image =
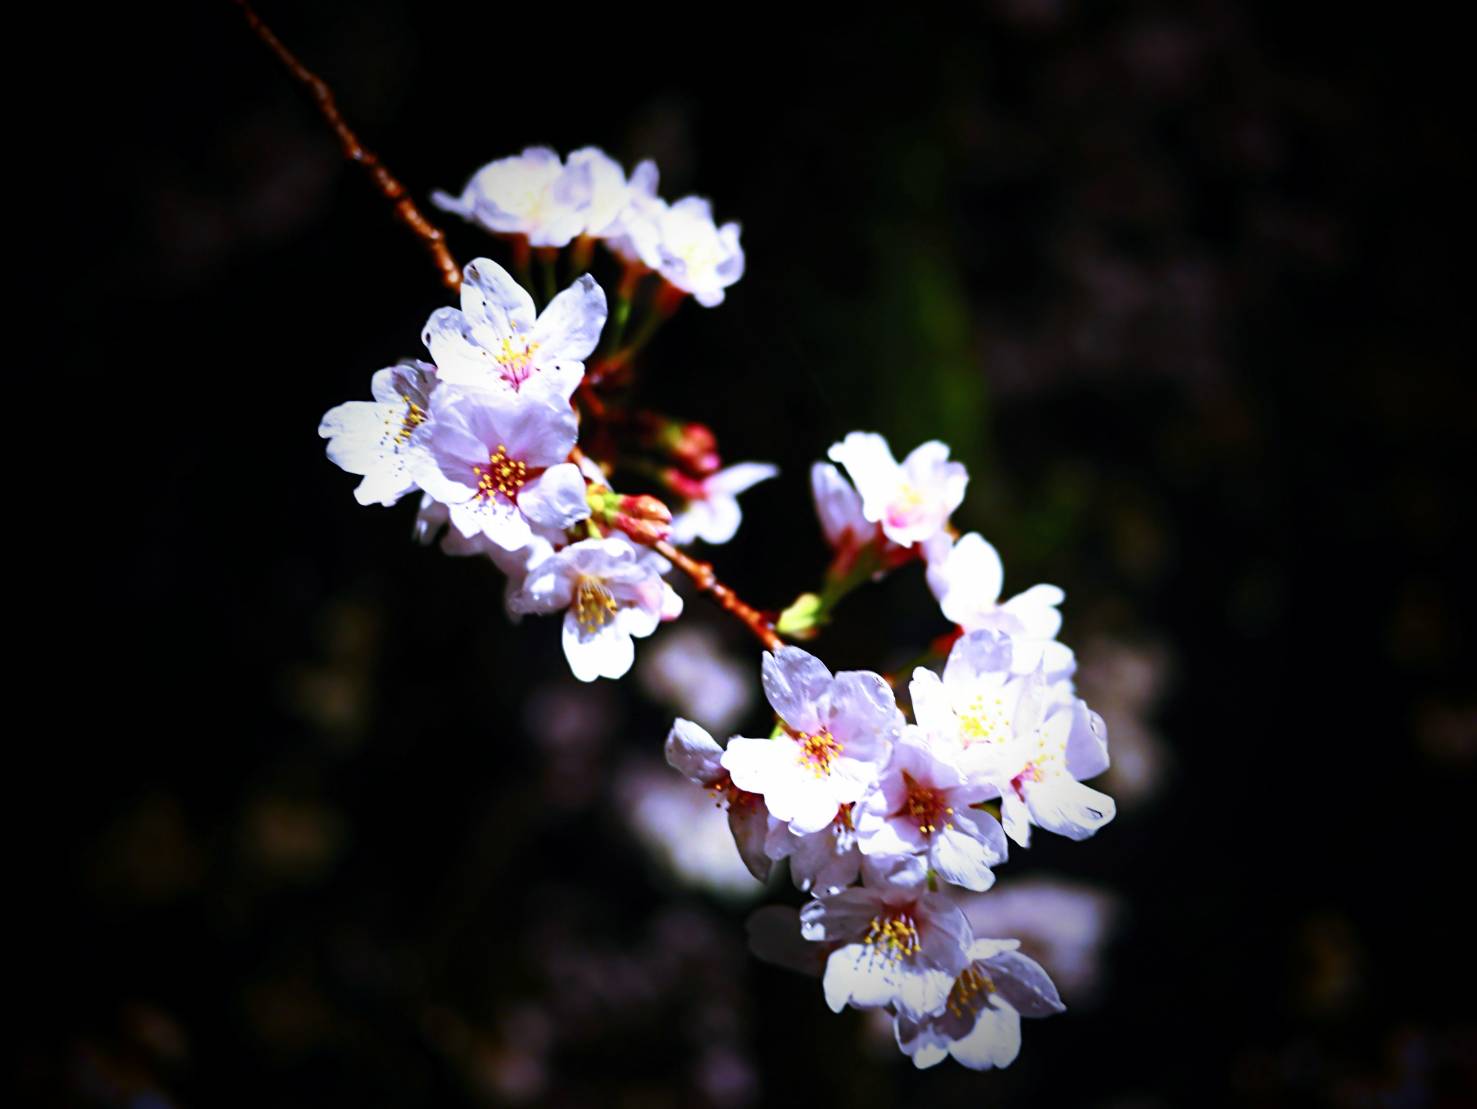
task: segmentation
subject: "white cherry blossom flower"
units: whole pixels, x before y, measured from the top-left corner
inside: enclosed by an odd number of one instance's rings
[[[1028,673],[1042,662],[1050,675],[1068,675],[1074,667],[1073,651],[1055,640],[1062,624],[1058,607],[1066,596],[1057,586],[1038,584],[1002,603],[1000,597],[1004,576],[1003,565],[995,548],[977,533],[970,533],[955,541],[945,532],[940,532],[924,544],[924,554],[928,564],[927,581],[945,617],[966,631],[991,630],[1007,633],[1012,638],[1013,668],[1019,673]]]
[[[465,267],[461,293],[461,308],[440,308],[431,315],[422,334],[442,382],[497,391],[527,391],[568,401],[584,375],[584,361],[596,348],[607,316],[606,294],[590,275],[585,274],[553,298],[540,314],[531,296],[498,263],[479,257]]]
[[[516,551],[530,543],[535,527],[564,529],[589,515],[584,479],[576,465],[565,461],[577,437],[576,413],[563,401],[542,401],[512,393],[500,393],[442,385],[432,397],[430,430],[424,454],[417,462],[415,479],[424,491],[446,506],[451,524],[467,539],[481,533],[505,550]]]
[[[891,689],[878,673],[856,671],[842,672],[833,676],[818,659],[797,647],[786,646],[764,656],[762,675],[765,693],[781,722],[781,734],[773,739],[732,738],[722,760],[738,787],[764,796],[770,812],[798,834],[817,833],[831,823],[841,805],[858,801],[873,784],[904,724]]]
[[[1105,729],[1100,718],[1063,683],[1050,682],[1041,668],[1026,676],[1012,672],[1010,638],[986,630],[963,636],[951,651],[942,678],[923,668],[916,669],[910,688],[915,719],[933,744],[947,750],[970,782],[988,783],[1001,798],[1003,829],[1019,845],[1028,847],[1032,823],[1075,840],[1085,839],[1115,816],[1114,800],[1081,782],[1102,772],[1108,765]]]
[[[978,939],[969,947],[969,963],[954,981],[940,1012],[920,1018],[899,1012],[894,1022],[895,1034],[900,1048],[920,1068],[932,1067],[948,1054],[970,1069],[981,1070],[1007,1066],[1017,1057],[1020,1044],[1020,1017],[1046,1017],[1066,1010],[1053,983],[1041,965],[1019,953],[1017,940]]]
[[[923,853],[930,867],[948,882],[979,892],[987,889],[995,882],[991,867],[1005,861],[1008,848],[1002,828],[992,815],[969,806],[997,794],[997,790],[985,782],[968,782],[959,767],[937,756],[917,727],[908,726],[876,788],[858,805],[855,817],[857,838],[861,852],[870,857]]]
[[[742,518],[737,496],[757,484],[776,476],[779,472],[777,467],[769,463],[745,462],[728,467],[701,479],[682,478],[678,492],[688,498],[686,506],[673,517],[671,528],[671,540],[679,545],[689,543],[696,539],[715,545],[728,542],[736,533]]]
[[[948,461],[949,449],[943,442],[929,441],[916,448],[899,465],[882,435],[851,431],[842,442],[833,445],[827,453],[832,461],[845,466],[860,496],[864,519],[880,525],[886,537],[903,548],[925,542],[946,528],[949,516],[962,501],[968,476],[962,463]]]
[[[532,246],[563,247],[585,229],[594,188],[589,161],[565,166],[555,150],[538,146],[527,148],[520,154],[493,161],[475,172],[459,198],[437,190],[431,199],[439,208],[456,213],[496,233],[525,235]]]
[[[523,587],[509,602],[514,612],[546,614],[563,610],[563,648],[573,674],[582,681],[593,681],[598,677],[619,678],[627,674],[634,660],[634,637],[649,637],[661,621],[673,619],[682,611],[682,600],[662,578],[671,565],[653,551],[635,546],[622,535],[614,535],[601,539],[590,539],[571,544],[531,568]]]
[[[694,782],[711,791],[728,810],[730,830],[740,855],[752,874],[761,881],[767,880],[771,867],[771,858],[765,852],[766,838],[770,829],[778,824],[770,816],[761,797],[738,788],[721,762],[723,750],[705,729],[690,721],[678,717],[669,733],[664,747],[668,764]]]
[[[437,385],[434,365],[408,360],[375,372],[371,384],[372,401],[351,401],[327,411],[319,425],[319,436],[328,439],[327,457],[345,471],[364,476],[354,493],[360,504],[392,505],[417,485],[411,473],[416,458],[424,451],[425,425],[430,416],[430,395]]]
[[[657,270],[668,283],[693,296],[696,301],[706,307],[716,306],[724,301],[726,288],[742,278],[745,266],[745,256],[739,243],[740,225],[735,222],[715,225],[709,200],[693,196],[674,202],[661,213]]]
[[[613,226],[630,201],[630,189],[622,166],[598,148],[591,146],[576,150],[567,155],[566,164],[572,173],[586,177],[589,184],[588,198],[584,213],[584,221],[581,233],[594,237],[604,236]]]
[[[963,913],[949,897],[918,887],[887,886],[878,888],[853,887],[827,898],[814,900],[801,909],[802,932],[807,940],[839,944],[828,957],[822,984],[828,1006],[837,1013],[848,1004],[861,1009],[893,1005],[899,1013],[918,1020],[942,1008],[955,981],[969,963],[967,953],[973,938]]]

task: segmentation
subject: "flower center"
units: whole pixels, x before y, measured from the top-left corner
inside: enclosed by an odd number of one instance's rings
[[[617,603],[609,590],[600,579],[590,576],[582,576],[576,591],[573,609],[577,624],[587,634],[595,632],[613,620],[617,609]]]
[[[872,918],[862,942],[874,952],[894,962],[909,958],[918,953],[921,946],[918,928],[910,916],[903,912],[893,916]]]
[[[501,339],[501,347],[494,355],[504,378],[516,391],[533,373],[533,356],[539,345],[514,336]]]
[[[984,1005],[989,995],[997,992],[993,981],[979,969],[979,963],[973,963],[962,972],[953,985],[946,1001],[947,1010],[956,1017],[965,1018],[977,1013]]]
[[[490,500],[499,495],[510,501],[514,501],[518,493],[529,479],[529,471],[526,463],[510,458],[504,445],[500,444],[489,456],[487,467],[474,466],[473,471],[478,477],[477,498]]]
[[[793,735],[799,747],[799,759],[802,765],[809,766],[817,778],[828,776],[835,760],[843,750],[843,746],[830,732],[828,728],[822,728],[818,733],[798,732]]]
[[[416,428],[426,421],[428,417],[427,412],[408,396],[402,394],[401,398],[407,406],[401,425],[394,437],[398,443],[403,444],[407,442]]]
[[[936,790],[921,785],[905,772],[903,776],[907,792],[902,813],[916,825],[920,833],[931,836],[941,828],[953,829],[952,816],[955,810],[946,804],[946,797]]]
[[[965,746],[978,742],[992,743],[1005,741],[1011,736],[1012,730],[1003,707],[1003,698],[993,697],[993,704],[987,704],[984,697],[976,697],[965,713],[959,715],[961,737]]]

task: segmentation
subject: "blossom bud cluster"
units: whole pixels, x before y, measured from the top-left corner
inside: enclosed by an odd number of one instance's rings
[[[1007,1065],[1018,1053],[1020,1016],[1046,1016],[1064,1008],[1047,972],[1017,950],[1017,940],[975,936],[953,891],[985,892],[1013,844],[1027,848],[1034,827],[1081,841],[1115,816],[1113,800],[1083,783],[1109,765],[1103,721],[1075,694],[1073,652],[1056,640],[1062,591],[1043,585],[1001,602],[1003,572],[995,549],[976,533],[954,540],[947,520],[962,499],[967,476],[942,443],[924,443],[899,464],[881,436],[856,432],[828,452],[852,477],[822,462],[811,475],[823,529],[838,554],[911,550],[926,561],[928,582],[945,615],[960,631],[939,672],[919,666],[908,684],[911,722],[897,705],[892,685],[877,672],[833,672],[801,647],[785,646],[762,656],[762,685],[778,723],[768,738],[731,737],[724,748],[694,722],[678,718],[665,741],[668,762],[728,806],[731,831],[746,865],[761,881],[784,858],[794,885],[811,896],[796,918],[761,910],[756,947],[791,951],[779,961],[822,966],[824,995],[831,1008],[883,1009],[891,1015],[898,1045],[921,1068],[950,1055],[973,1069]],[[795,944],[808,945],[819,958],[794,955]]]

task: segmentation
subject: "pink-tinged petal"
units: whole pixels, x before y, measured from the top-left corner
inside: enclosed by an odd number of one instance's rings
[[[1067,737],[1065,763],[1068,774],[1079,780],[1089,779],[1105,771],[1109,766],[1108,739],[1106,725],[1101,716],[1087,708],[1086,703],[1078,700],[1070,711],[1071,729]]]
[[[569,405],[561,401],[544,401],[511,392],[488,399],[481,410],[491,426],[497,429],[497,437],[487,440],[489,445],[504,444],[510,457],[521,460],[533,467],[552,467],[565,461],[578,436],[578,416]]]
[[[860,497],[865,518],[874,523],[882,520],[886,514],[888,503],[902,479],[902,472],[884,438],[876,433],[852,432],[841,442],[831,446],[827,456],[833,461],[845,467]]]
[[[711,495],[737,496],[759,483],[776,477],[779,472],[778,467],[770,463],[744,462],[728,467],[710,476],[704,483],[706,491]]]
[[[954,1059],[970,1069],[983,1070],[1007,1066],[1018,1056],[1020,1045],[1020,1017],[1010,1006],[997,1006],[988,1003],[978,1014],[973,1028],[967,1035],[950,1046],[949,1051]]]
[[[834,943],[845,943],[860,939],[865,934],[872,919],[881,911],[882,899],[875,891],[850,887],[833,897],[809,902],[800,909],[802,933],[807,940]]]
[[[710,785],[722,775],[721,761],[723,750],[706,730],[694,723],[682,718],[676,718],[665,741],[665,757],[670,766],[691,780],[703,786]]]
[[[729,542],[737,532],[742,520],[742,512],[735,498],[720,495],[704,500],[693,501],[674,518],[672,526],[672,540],[680,544],[699,539],[711,545],[719,545]]]
[[[926,1069],[934,1066],[948,1057],[945,1041],[929,1032],[932,1021],[916,1021],[901,1015],[894,1017],[894,1035],[901,1051],[911,1059],[917,1069]]]
[[[947,828],[935,836],[931,852],[931,861],[941,877],[953,884],[977,892],[988,890],[996,879],[991,870],[992,860],[986,846],[957,828]]]
[[[386,450],[384,441],[387,423],[395,421],[402,407],[374,402],[350,401],[329,410],[322,418],[318,430],[319,436],[330,440],[326,450],[327,456],[335,465],[352,474],[365,475],[378,465]]]
[[[518,391],[527,401],[544,403],[552,406],[568,406],[570,399],[584,378],[584,362],[566,359],[541,360],[536,369],[521,385]],[[603,473],[600,480],[605,480]]]
[[[807,732],[819,731],[822,721],[820,714],[822,699],[829,689],[833,680],[831,674],[818,659],[798,647],[784,646],[772,654],[765,653],[762,666],[762,684],[769,702],[779,716],[795,730]]]
[[[433,312],[423,329],[422,339],[435,365],[441,382],[489,388],[497,387],[502,380],[499,367],[491,352],[478,343],[470,322],[462,312],[456,308],[444,307]]]
[[[680,616],[683,611],[684,605],[683,598],[664,582],[662,586],[662,599],[660,613],[660,619],[664,622],[673,620]]]
[[[741,858],[752,875],[761,882],[767,881],[772,867],[772,862],[763,850],[770,820],[770,815],[764,806],[753,802],[732,803],[729,810],[729,825]]]
[[[608,314],[606,294],[592,276],[586,273],[552,299],[531,330],[531,340],[537,344],[537,364],[542,368],[547,360],[585,361],[595,350]]]
[[[648,637],[655,631],[660,621],[659,610],[635,605],[624,605],[616,612],[615,619],[625,633],[638,639]]]
[[[479,499],[472,499],[448,505],[451,522],[463,536],[469,538],[481,534],[506,550],[515,551],[524,548],[532,539],[532,532],[526,520],[509,504]]]
[[[795,845],[790,855],[790,867],[792,879],[797,888],[823,896],[836,894],[856,881],[860,865],[860,856],[850,835],[837,835],[835,823],[812,835],[800,836],[789,835]]]
[[[1031,817],[1038,826],[1071,839],[1080,841],[1091,836],[1116,815],[1116,804],[1110,796],[1065,777],[1059,777],[1029,784],[1025,791]]]
[[[590,682],[600,677],[618,679],[627,673],[634,661],[634,644],[631,638],[612,621],[590,633],[581,628],[574,614],[571,610],[565,614],[562,633],[563,648],[572,673],[579,681]]]
[[[585,495],[586,483],[577,466],[571,463],[562,463],[550,468],[523,487],[518,496],[518,507],[529,520],[542,526],[563,529],[589,516],[591,511]]]
[[[811,487],[818,517],[828,544],[838,549],[850,543],[860,543],[871,532],[872,527],[863,515],[860,496],[833,464],[817,462],[811,468]]]
[[[1029,1017],[1044,1017],[1060,1013],[1066,1009],[1051,978],[1038,963],[1014,949],[990,955],[983,968],[993,983],[999,996],[1021,1015]]]
[[[835,819],[839,806],[834,793],[819,785],[811,775],[797,766],[795,770],[773,782],[765,793],[766,804],[776,819],[787,820],[793,832],[803,835],[815,833],[824,829]]]
[[[516,333],[528,333],[535,327],[536,311],[532,296],[499,264],[485,257],[478,257],[466,266],[460,292],[462,311],[473,328],[486,328],[496,340],[510,338]]]
[[[857,845],[862,854],[875,858],[911,854],[924,850],[928,845],[927,837],[918,830],[916,823],[887,815],[867,814],[857,825]]]
[[[827,721],[834,735],[844,744],[846,757],[865,762],[875,762],[885,759],[890,752],[890,743],[899,737],[905,722],[890,685],[877,673],[863,671],[845,671],[837,674],[829,692]]]
[[[929,868],[927,856],[923,854],[900,854],[896,855],[866,855],[862,856],[861,875],[864,886],[871,890],[905,890],[917,888],[925,882]]]
[[[973,935],[968,921],[960,907],[945,893],[926,893],[919,899],[917,907],[920,923],[920,958],[948,972],[951,981],[969,964],[968,951],[973,942]]]
[[[509,607],[515,614],[548,614],[568,609],[574,598],[574,586],[573,575],[567,572],[567,559],[552,557],[544,560],[530,571],[520,590],[510,598]]]
[[[981,693],[981,684],[993,688],[1004,683],[1011,669],[1012,643],[1008,636],[986,630],[972,632],[962,637],[954,644],[945,665],[942,679],[953,704],[967,704]]]

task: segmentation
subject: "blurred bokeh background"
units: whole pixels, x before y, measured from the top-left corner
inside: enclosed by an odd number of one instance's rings
[[[826,558],[804,482],[809,464],[852,428],[881,430],[899,450],[941,436],[974,475],[957,522],[996,543],[1012,587],[1059,583],[1084,691],[1110,724],[1118,821],[1081,846],[1043,837],[1001,869],[994,905],[1061,981],[1068,1015],[1027,1025],[1021,1058],[1006,1072],[914,1071],[863,1013],[830,1014],[816,984],[750,956],[743,921],[755,905],[800,897],[739,876],[659,753],[674,710],[764,728],[756,648],[701,601],[639,648],[640,679],[584,687],[567,676],[554,621],[506,622],[496,570],[411,544],[412,505],[362,510],[314,432],[325,408],[366,394],[371,371],[420,352],[419,327],[446,298],[431,267],[228,3],[181,6],[149,29],[89,25],[87,135],[55,176],[77,237],[65,383],[96,398],[99,493],[62,545],[85,556],[98,607],[60,634],[81,658],[54,788],[12,781],[32,819],[18,990],[24,1103],[143,1107],[385,1105],[1456,1105],[1477,1103],[1469,816],[1477,755],[1469,454],[1473,428],[1459,119],[1462,47],[1429,19],[1272,4],[1014,0],[805,26],[800,9],[570,9],[368,0],[260,10],[331,84],[352,124],[420,198],[531,142],[658,159],[666,197],[698,191],[743,225],[749,271],[718,310],[687,305],[649,348],[640,395],[716,428],[727,460],[774,460],[783,477],[745,495],[746,525],[715,561],[743,596],[775,609],[817,583]],[[814,649],[834,667],[895,667],[945,628],[915,568],[854,596]],[[448,217],[458,259],[499,249]]]

